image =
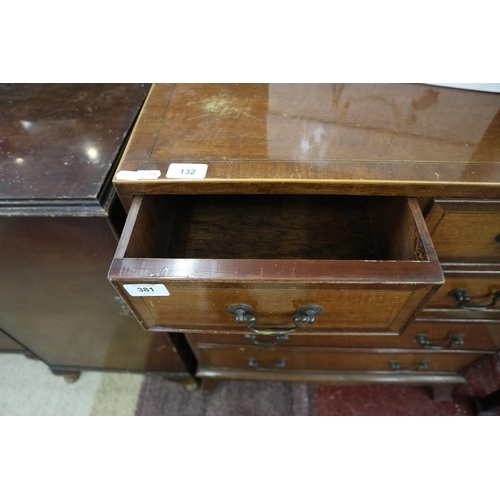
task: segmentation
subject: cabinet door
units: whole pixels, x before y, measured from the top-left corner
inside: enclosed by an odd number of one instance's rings
[[[0,291],[0,324],[12,336],[51,366],[156,371],[186,373],[186,368],[170,338],[162,333],[145,332],[127,310],[107,280],[106,275],[117,241],[105,217],[0,217],[0,233],[2,237],[0,248],[0,273],[2,280]]]

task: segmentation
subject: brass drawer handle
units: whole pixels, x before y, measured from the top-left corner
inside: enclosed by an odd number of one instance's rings
[[[250,357],[252,358],[247,358],[248,364],[248,366],[257,370],[258,371],[273,371],[280,368],[284,368],[286,365],[289,359],[283,358],[278,359],[272,367],[260,367],[259,364],[258,360],[256,358]]]
[[[491,303],[486,305],[470,304],[471,298],[467,296],[467,290],[463,288],[457,288],[448,292],[448,296],[454,297],[457,301],[460,308],[465,309],[478,311],[492,309],[500,298],[500,290],[495,292]]]
[[[464,334],[459,334],[453,335],[447,345],[439,345],[431,343],[427,335],[429,334],[421,333],[414,336],[414,339],[418,341],[420,345],[425,349],[434,350],[445,350],[450,349],[452,345],[463,345],[466,337]]]
[[[278,345],[280,341],[282,341],[289,340],[289,336],[286,334],[277,334],[275,337],[275,341],[267,342],[265,342],[258,340],[257,336],[252,334],[246,334],[245,333],[244,338],[250,340],[254,345],[265,346],[274,346]]]
[[[303,306],[297,309],[297,314],[293,319],[294,327],[285,329],[281,328],[255,328],[255,326],[257,319],[253,314],[253,308],[246,304],[233,304],[226,309],[231,313],[235,315],[235,321],[239,323],[248,323],[247,328],[254,333],[261,335],[285,335],[296,331],[301,328],[301,323],[311,324],[315,322],[316,316],[322,313],[323,309],[319,306],[315,305],[309,305]]]
[[[419,371],[426,370],[429,366],[430,362],[426,360],[422,361],[419,362],[414,370],[408,369],[404,369],[402,368],[397,360],[389,360],[387,362],[392,370],[401,373],[410,373],[415,371]]]

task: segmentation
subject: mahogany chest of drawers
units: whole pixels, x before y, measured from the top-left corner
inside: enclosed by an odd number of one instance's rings
[[[463,372],[481,357],[498,351],[500,338],[500,95],[415,84],[365,84],[153,85],[113,180],[128,216],[108,277],[147,332],[184,333],[198,362],[197,375],[204,380],[241,379],[298,380],[326,383],[392,382],[451,386],[464,381]]]

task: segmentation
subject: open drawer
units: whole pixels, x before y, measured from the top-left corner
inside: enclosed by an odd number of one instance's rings
[[[397,197],[285,195],[149,195],[135,197],[109,273],[109,279],[145,328],[152,331],[232,333],[251,331],[258,334],[294,333],[400,333],[443,282],[443,275],[416,199]]]

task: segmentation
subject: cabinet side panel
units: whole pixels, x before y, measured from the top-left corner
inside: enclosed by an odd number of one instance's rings
[[[25,352],[25,349],[19,344],[13,340],[5,333],[0,329],[0,352]]]
[[[140,328],[135,319],[126,315],[127,310],[119,301],[106,276],[117,242],[106,218],[44,217],[0,217],[0,273],[2,280],[0,291],[0,325],[13,337],[50,365],[90,368],[165,371],[186,371],[169,337],[162,334],[146,332]]]

